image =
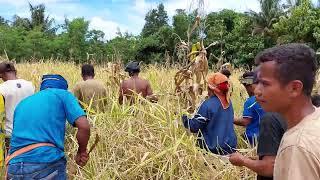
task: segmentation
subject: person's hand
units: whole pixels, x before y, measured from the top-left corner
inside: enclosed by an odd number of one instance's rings
[[[231,163],[232,164],[236,166],[244,166],[244,163],[245,157],[239,153],[235,152],[237,153],[234,153],[229,156],[229,160]]]
[[[184,114],[183,114],[181,118],[182,119],[182,123],[185,124],[187,124],[188,118],[188,116]]]
[[[76,154],[75,160],[78,165],[82,167],[86,165],[86,164],[89,159],[89,154],[86,152],[79,152],[78,150],[77,156]]]

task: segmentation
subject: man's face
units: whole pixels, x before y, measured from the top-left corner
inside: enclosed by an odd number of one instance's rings
[[[280,81],[278,80],[276,70],[276,65],[277,65],[274,61],[270,61],[268,62],[262,63],[258,72],[258,83],[256,87],[254,92],[257,99],[257,100],[264,110],[268,112],[278,112],[280,113],[285,112],[290,104],[290,91],[288,85],[281,85]]]

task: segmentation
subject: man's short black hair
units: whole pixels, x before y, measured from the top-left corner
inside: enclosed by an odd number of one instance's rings
[[[227,69],[222,69],[220,72],[224,75],[228,77],[226,78],[229,78],[231,74],[231,72]]]
[[[89,64],[86,64],[82,65],[81,71],[82,75],[83,76],[90,76],[94,77],[95,76],[94,69],[93,65]]]
[[[12,72],[16,72],[16,70],[13,63],[11,62],[4,62],[0,63],[0,73]]]
[[[320,107],[320,95],[316,94],[314,95],[312,95],[311,100],[312,100],[312,104],[317,107]]]
[[[255,60],[256,64],[259,64],[271,61],[275,62],[277,67],[276,70],[277,74],[276,75],[281,84],[285,85],[294,80],[300,80],[303,84],[303,91],[305,95],[310,96],[312,91],[313,86],[315,79],[316,71],[317,67],[316,62],[316,55],[313,49],[304,44],[298,43],[288,44],[274,47],[265,50],[259,54],[257,56]]]

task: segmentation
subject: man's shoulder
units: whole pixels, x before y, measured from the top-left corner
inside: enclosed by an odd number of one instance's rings
[[[317,152],[320,157],[320,121],[319,117],[315,119],[309,119],[305,122],[300,123],[304,123],[298,127],[294,127],[290,129],[284,134],[283,141],[282,149],[284,149],[291,146],[296,146],[301,147],[311,152],[317,151]]]
[[[245,102],[245,105],[251,107],[252,107],[257,103],[256,100],[255,96],[250,96],[252,97],[247,98]]]
[[[222,106],[220,101],[218,97],[216,96],[212,96],[210,97],[204,101],[203,102],[204,105],[212,106],[213,107],[217,107]]]
[[[102,81],[97,79],[93,79],[92,81],[91,79],[91,83],[95,86],[100,87],[104,87],[104,85]]]
[[[18,79],[16,80],[15,81],[15,82],[27,85],[32,86],[33,86],[33,83],[30,81],[23,79]]]
[[[283,118],[280,114],[276,113],[272,113],[268,112],[269,113],[265,113],[262,118],[261,123],[263,125],[267,125],[265,126],[271,125],[275,125],[275,124],[280,126],[281,127],[285,130],[287,129],[286,121]]]

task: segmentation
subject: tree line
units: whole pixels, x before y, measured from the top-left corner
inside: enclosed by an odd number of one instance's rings
[[[170,63],[176,63],[182,60],[177,45],[180,41],[190,39],[190,42],[195,43],[199,41],[199,32],[195,31],[188,36],[188,31],[193,25],[198,15],[198,11],[188,12],[183,9],[177,9],[175,14],[172,18],[172,24],[169,24],[169,18],[163,4],[159,4],[155,9],[151,9],[145,16],[145,24],[140,35],[133,35],[127,32],[123,33],[119,30],[116,37],[110,40],[104,40],[104,32],[97,30],[88,30],[89,22],[83,18],[76,18],[72,20],[66,19],[63,24],[54,25],[54,21],[46,12],[44,4],[34,5],[29,4],[30,18],[25,18],[14,15],[11,22],[0,16],[0,56],[18,61],[27,61],[43,59],[59,59],[63,61],[72,61],[79,63],[91,60],[98,62],[116,61],[127,62],[131,60],[143,61],[145,63],[166,63],[170,58]],[[205,47],[214,42],[219,42],[207,50],[209,63],[213,64],[221,58],[237,66],[250,66],[254,64],[254,58],[258,52],[266,48],[279,44],[298,42],[306,43],[317,51],[320,46],[320,7],[311,0],[288,0],[285,4],[280,0],[259,0],[261,12],[238,12],[226,9],[218,12],[211,12],[201,21],[205,24],[201,35],[204,39]]]

